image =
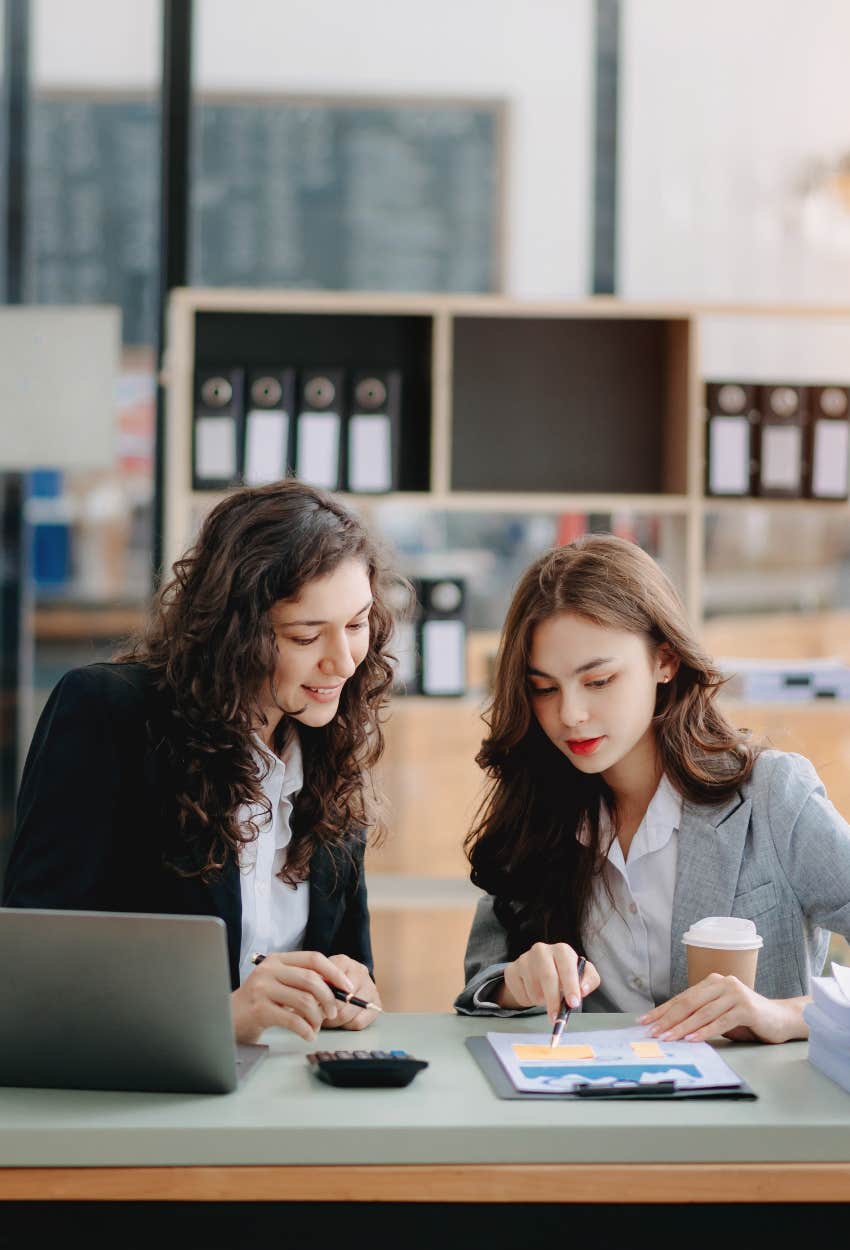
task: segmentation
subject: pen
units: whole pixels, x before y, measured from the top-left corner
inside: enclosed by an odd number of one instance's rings
[[[335,986],[331,985],[329,987],[335,998],[340,1001],[350,1004],[362,1009],[367,1009],[382,1012],[383,1008],[377,1004],[366,1001],[356,996],[352,993],[348,993]],[[251,956],[251,961],[254,965],[258,965],[266,959],[266,954],[254,952]]]
[[[557,1047],[560,1041],[561,1035],[565,1028],[570,1015],[571,1008],[567,1004],[566,999],[562,997],[559,1012],[553,1024],[553,1028],[550,1043],[551,1048]],[[582,955],[577,962],[577,975],[580,982],[585,969],[586,960]]]

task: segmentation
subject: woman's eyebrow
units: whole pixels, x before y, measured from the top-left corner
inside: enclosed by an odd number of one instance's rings
[[[573,670],[572,676],[575,676],[605,664],[613,662],[616,657],[596,657]],[[527,671],[530,676],[552,679],[550,674],[544,672],[533,667],[529,667]]]
[[[293,620],[279,621],[275,622],[279,628],[285,628],[298,626],[301,627],[308,626],[313,627],[320,626],[330,623],[326,620],[319,619],[311,620]],[[350,619],[354,619],[370,609],[373,604],[374,600],[370,598],[366,605],[353,614]]]

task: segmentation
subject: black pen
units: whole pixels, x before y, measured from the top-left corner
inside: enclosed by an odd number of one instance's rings
[[[328,985],[337,1000],[350,1004],[362,1009],[367,1009],[382,1012],[383,1008],[377,1004],[366,1001],[333,985]],[[266,954],[254,952],[251,956],[251,961],[254,965],[258,965],[266,959]]]
[[[571,1009],[568,1005],[565,998],[562,998],[560,1008],[557,1016],[553,1024],[553,1028],[550,1043],[550,1048],[557,1047],[560,1041],[561,1035],[565,1028],[570,1015]],[[577,974],[580,985],[582,975],[584,973],[586,961],[584,957],[579,957],[577,964]]]

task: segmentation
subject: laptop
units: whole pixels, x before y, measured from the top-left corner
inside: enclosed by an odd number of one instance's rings
[[[0,908],[0,1085],[61,1088],[199,1093],[230,1093],[269,1051],[265,1045],[236,1046],[230,1014],[230,982],[225,923],[218,917]]]

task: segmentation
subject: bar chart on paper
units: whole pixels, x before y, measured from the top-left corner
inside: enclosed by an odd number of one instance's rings
[[[531,1093],[565,1093],[584,1085],[615,1087],[672,1083],[678,1089],[739,1088],[742,1082],[710,1045],[705,1043],[663,1042],[650,1038],[644,1027],[567,1034],[566,1042],[554,1048],[550,1047],[548,1035],[488,1033],[487,1038],[516,1091]]]

